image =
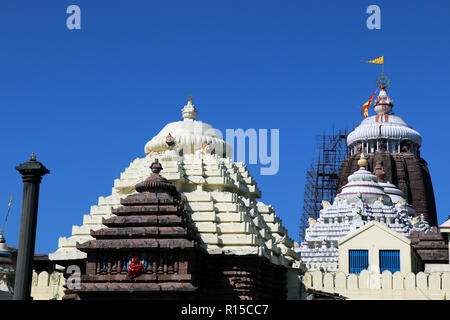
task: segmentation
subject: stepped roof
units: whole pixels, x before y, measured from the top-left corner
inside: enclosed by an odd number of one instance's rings
[[[286,228],[282,224],[273,207],[256,200],[262,195],[244,163],[234,161],[216,149],[223,145],[229,148],[220,136],[212,131],[206,130],[198,134],[195,130],[197,111],[189,98],[188,104],[182,109],[184,120],[167,125],[158,135],[146,144],[146,156],[132,161],[129,167],[115,180],[111,195],[99,198],[98,204],[91,207],[91,213],[83,217],[83,226],[73,226],[71,237],[60,237],[57,251],[49,255],[50,260],[60,260],[84,259],[87,255],[76,248],[76,244],[92,240],[91,230],[95,231],[105,227],[103,220],[116,216],[116,209],[124,198],[136,193],[143,185],[150,172],[149,166],[158,158],[164,169],[159,173],[163,178],[175,185],[196,228],[200,235],[202,246],[211,254],[254,255],[264,256],[275,264],[287,266],[296,265],[300,257],[294,250],[294,241],[288,236]],[[211,130],[212,126],[201,123],[199,127]]]

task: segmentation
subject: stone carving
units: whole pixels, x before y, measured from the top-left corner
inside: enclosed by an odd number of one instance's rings
[[[211,155],[214,150],[214,147],[209,143],[205,143],[202,147],[202,148],[196,151],[196,156],[207,155]]]
[[[410,142],[408,141],[404,142],[402,142],[401,145],[401,152],[404,153],[408,153],[412,152],[410,150]]]
[[[330,205],[329,201],[323,200],[322,201],[322,207],[325,208]]]
[[[57,285],[59,284],[60,276],[62,274],[54,272],[50,274],[50,285]]]
[[[158,154],[158,153],[152,150],[151,149],[148,145],[146,146],[145,147],[145,154],[148,156],[154,156]]]
[[[175,148],[176,146],[176,139],[173,137],[172,137],[170,133],[166,136],[165,142],[168,149],[171,150]]]
[[[145,258],[141,258],[140,254],[136,254],[129,259],[129,264],[128,268],[127,273],[131,280],[139,276],[144,270],[144,264]]]
[[[378,182],[385,182],[385,176],[386,176],[383,165],[382,161],[377,161],[375,166],[374,171],[373,173],[377,176],[378,180]]]
[[[38,284],[38,277],[37,273],[33,272],[32,277],[32,286],[37,286]]]
[[[380,152],[382,152],[386,151],[386,146],[387,148],[386,141],[385,139],[381,139],[379,140],[378,141],[378,148]]]
[[[287,238],[286,239],[286,235],[283,235],[283,236],[277,239],[276,238],[275,244],[280,244],[285,242]]]

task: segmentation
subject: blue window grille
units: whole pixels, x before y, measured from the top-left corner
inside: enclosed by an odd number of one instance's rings
[[[349,250],[349,273],[358,274],[363,270],[368,268],[369,263],[368,262],[368,250]]]
[[[380,271],[381,273],[386,270],[388,270],[395,274],[396,271],[400,271],[400,251],[398,250],[381,250],[379,251]]]

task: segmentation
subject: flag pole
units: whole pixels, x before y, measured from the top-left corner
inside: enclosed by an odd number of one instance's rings
[[[1,231],[0,229],[0,234],[4,235],[4,230],[7,220],[11,207],[13,196],[12,194],[10,201],[8,205],[8,209],[6,215],[5,214],[5,218]]]

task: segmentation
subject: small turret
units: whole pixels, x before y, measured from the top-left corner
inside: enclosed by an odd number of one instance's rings
[[[196,109],[194,104],[193,103],[193,99],[192,95],[189,95],[187,105],[184,106],[182,110],[182,115],[185,121],[188,119],[195,120],[198,114],[198,112]]]

